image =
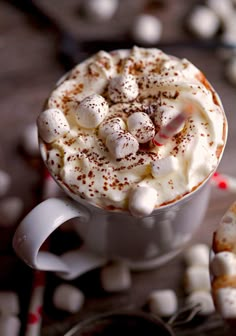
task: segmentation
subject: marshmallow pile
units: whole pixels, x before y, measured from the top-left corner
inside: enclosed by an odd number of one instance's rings
[[[74,199],[81,201],[85,200],[101,208],[130,211],[134,216],[142,217],[150,215],[153,210],[164,204],[170,203],[188,193],[202,183],[217,165],[224,146],[226,122],[220,101],[202,73],[191,63],[168,55],[157,49],[135,47],[129,50],[120,50],[109,52],[101,51],[79,64],[60,81],[48,100],[45,110],[40,113],[37,122],[41,150],[44,154],[45,163],[53,176]],[[196,112],[186,119],[169,139],[161,146],[153,146],[153,140],[162,128],[175,119],[186,100],[195,106]]]
[[[212,247],[213,251],[211,259],[210,268],[212,279],[212,292],[217,310],[224,319],[231,320],[236,320],[236,203],[233,203],[222,218],[220,223],[214,233]]]
[[[225,74],[231,84],[236,85],[236,52],[235,54],[236,46],[236,9],[234,0],[206,0],[204,4],[198,5],[194,7],[187,20],[187,25],[190,31],[196,36],[201,39],[206,39],[218,38],[223,43],[224,43],[232,48],[219,49],[219,56],[226,60],[224,65],[225,69]]]
[[[209,260],[210,250],[208,246],[204,244],[197,244],[188,248],[185,252],[184,256],[187,267],[185,272],[184,279],[185,291],[187,295],[186,300],[186,305],[194,307],[198,307],[199,311],[198,314],[204,316],[212,314],[215,310],[215,309],[211,293],[211,288],[209,268]]]

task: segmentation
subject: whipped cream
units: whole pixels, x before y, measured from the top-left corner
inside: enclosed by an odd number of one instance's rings
[[[110,210],[129,210],[132,203],[132,213],[136,212],[132,196],[141,194],[142,189],[148,194],[153,194],[152,209],[143,211],[143,215],[149,215],[152,210],[173,202],[194,190],[204,182],[216,168],[223,151],[227,135],[227,124],[222,105],[219,98],[200,70],[187,60],[167,55],[160,50],[134,47],[130,50],[119,50],[108,53],[104,51],[99,52],[75,67],[50,95],[46,107],[48,116],[50,110],[60,110],[67,122],[60,133],[60,121],[51,123],[56,131],[49,131],[43,122],[38,122],[40,139],[46,154],[45,161],[50,172],[64,189],[76,200],[85,200],[96,206]],[[187,103],[193,106],[194,112],[181,126],[177,133],[162,146],[155,146],[151,139],[158,131],[178,114],[182,105]],[[45,136],[48,132],[53,135]],[[138,188],[138,192],[133,192]]]

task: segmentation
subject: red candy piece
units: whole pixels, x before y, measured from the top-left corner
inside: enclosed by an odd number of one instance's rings
[[[226,181],[224,180],[223,180],[218,183],[218,187],[221,189],[227,189],[228,187],[228,185]]]

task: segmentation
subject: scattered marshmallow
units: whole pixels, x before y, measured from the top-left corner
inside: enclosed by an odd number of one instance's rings
[[[83,99],[76,110],[76,116],[78,124],[83,127],[90,129],[91,128],[96,128],[105,118],[109,110],[108,104],[107,103],[105,99],[100,95],[96,94],[93,94]]]
[[[0,316],[0,335],[3,336],[19,336],[20,332],[21,323],[19,318],[15,316],[13,316],[7,315],[9,316]]]
[[[235,13],[228,17],[227,18],[225,21],[225,25],[223,35],[222,33],[221,38],[222,42],[227,43],[225,44],[230,44],[235,47],[236,41],[236,12],[233,12]]]
[[[220,21],[218,17],[215,12],[211,9],[205,6],[197,5],[194,9],[190,15],[188,19],[188,26],[192,33],[193,33],[198,37],[204,39],[212,38],[217,32],[220,26]]]
[[[56,308],[62,310],[66,311],[70,313],[75,313],[79,311],[82,307],[84,303],[84,294],[77,288],[71,285],[67,284],[62,284],[57,287],[54,292],[53,297],[53,303]]]
[[[5,195],[7,192],[9,188],[11,183],[11,179],[10,175],[6,172],[2,170],[0,170],[0,197]]]
[[[217,309],[221,316],[226,319],[236,318],[236,288],[233,288],[227,287],[225,288],[220,288],[216,293],[216,297],[215,295]]]
[[[23,131],[21,138],[21,143],[22,147],[26,154],[30,155],[31,156],[37,156],[39,155],[39,151],[38,134],[37,125],[35,123],[27,125]]]
[[[1,291],[0,294],[0,315],[18,315],[20,311],[19,300],[18,296],[15,292],[11,291]]]
[[[215,308],[212,296],[210,292],[202,291],[196,291],[192,293],[186,298],[186,304],[188,305],[197,306],[198,304],[199,308],[199,312],[198,314],[206,316],[207,315],[209,315],[215,312]]]
[[[212,274],[217,277],[219,276],[226,275],[236,275],[236,255],[233,253],[226,251],[221,252],[216,254],[215,255],[211,262],[210,267]]]
[[[45,141],[45,142],[50,143],[56,140],[64,135],[70,131],[70,128],[67,120],[61,109],[52,108],[46,110],[39,115],[37,122],[40,137]]]
[[[142,112],[135,112],[128,117],[127,122],[128,129],[131,134],[136,138],[139,143],[145,143],[149,141],[154,137],[155,133],[155,129],[154,125],[149,117],[146,113]]]
[[[208,245],[204,244],[195,244],[187,249],[184,254],[184,258],[187,266],[203,266],[208,267],[209,265],[209,260],[210,250]]]
[[[155,290],[151,292],[148,300],[148,305],[150,312],[161,317],[168,317],[176,313],[178,306],[177,296],[176,295],[174,291],[170,289],[167,289],[163,290]]]
[[[154,44],[158,42],[161,38],[162,32],[162,24],[160,20],[156,17],[152,15],[144,14],[140,15],[136,19],[132,28],[132,35],[135,41],[140,43],[149,44]]]
[[[114,117],[116,118],[111,118],[113,119],[106,120],[99,125],[99,132],[98,134],[100,138],[104,141],[105,141],[108,135],[113,133],[117,131],[121,131],[126,129],[126,125],[122,118],[116,117]]]
[[[231,84],[236,85],[236,57],[232,57],[227,63],[225,66],[225,75],[227,79],[228,79]]]
[[[129,209],[132,215],[136,217],[141,217],[150,215],[154,209],[157,202],[157,191],[153,188],[146,186],[138,186],[138,187],[132,190],[129,197]]]
[[[0,201],[0,226],[2,226],[6,227],[11,226],[15,224],[22,214],[24,206],[22,199],[18,197],[6,197]]]
[[[213,251],[216,253],[226,251],[236,252],[236,243],[235,245],[236,237],[236,218],[232,211],[227,211],[225,215],[223,216],[219,225],[218,226],[213,238]]]
[[[103,267],[101,270],[100,276],[101,284],[104,290],[108,292],[114,292],[123,291],[129,289],[131,286],[131,274],[129,269],[124,263],[120,262],[115,262],[111,264]]]
[[[97,20],[104,21],[111,19],[117,10],[118,9],[119,1],[117,0],[85,0],[83,3],[83,9],[87,17],[93,20]]]
[[[151,172],[152,176],[157,178],[160,177],[165,176],[170,174],[178,169],[178,160],[173,156],[169,156],[165,158],[164,158],[151,162]]]
[[[109,134],[107,137],[106,142],[106,146],[108,149],[110,153],[115,159],[119,159],[123,158],[128,155],[133,154],[137,152],[139,148],[139,144],[137,140],[130,133],[126,132],[114,132],[116,133]]]
[[[197,266],[191,266],[186,269],[185,276],[185,289],[187,293],[190,293],[201,290],[208,291],[208,293],[211,289],[210,276],[209,271],[207,267]]]
[[[132,101],[138,97],[139,91],[138,85],[134,76],[130,74],[124,74],[111,78],[111,79],[109,83],[108,90],[109,95],[111,100],[116,103],[121,102],[127,102]]]
[[[206,5],[215,12],[215,13],[222,21],[227,20],[228,17],[231,16],[232,13],[234,9],[233,8],[232,1],[230,0],[207,0]]]

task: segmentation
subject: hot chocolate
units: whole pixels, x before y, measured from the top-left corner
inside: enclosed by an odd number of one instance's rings
[[[180,59],[166,54],[158,49],[147,49],[135,47],[130,50],[119,50],[111,52],[100,51],[77,66],[61,81],[48,99],[45,110],[39,115],[38,125],[41,147],[47,167],[56,180],[71,197],[80,202],[84,200],[103,209],[129,211],[136,216],[147,216],[155,209],[174,202],[198,188],[211,174],[216,168],[221,157],[227,136],[227,124],[220,99],[201,71],[186,59]],[[173,136],[160,146],[155,144],[154,137],[178,115],[186,104],[191,105],[192,112],[174,132]]]

